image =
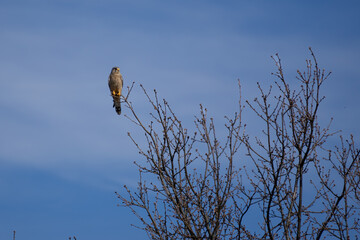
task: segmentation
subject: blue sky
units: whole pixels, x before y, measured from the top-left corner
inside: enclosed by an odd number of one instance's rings
[[[322,91],[327,97],[320,114],[325,119],[334,116],[334,129],[343,129],[345,134],[354,133],[357,140],[360,135],[359,91],[360,87],[360,4],[356,1],[189,1],[112,0],[14,1],[0,0],[0,216],[0,239],[11,239],[12,230],[17,230],[17,240],[62,239],[75,235],[80,239],[143,239],[145,234],[129,225],[138,223],[127,209],[116,207],[115,191],[119,191],[124,184],[135,187],[137,176],[133,161],[141,159],[126,134],[131,131],[141,139],[138,129],[122,116],[117,116],[113,108],[107,85],[107,78],[112,66],[119,66],[127,86],[133,81],[143,84],[148,90],[156,88],[161,96],[167,99],[180,117],[190,124],[201,103],[207,107],[218,123],[222,124],[223,116],[236,110],[237,94],[237,79],[241,79],[244,99],[256,97],[256,81],[267,85],[273,77],[269,74],[275,69],[270,56],[278,52],[284,62],[286,77],[294,79],[297,68],[304,69],[306,59],[309,55],[308,46],[312,47],[321,66],[334,72]],[[145,115],[151,110],[137,87],[132,96],[138,111]]]

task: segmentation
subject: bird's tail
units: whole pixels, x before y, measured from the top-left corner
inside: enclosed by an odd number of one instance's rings
[[[113,94],[112,98],[113,96],[113,106],[115,109],[115,110],[119,116],[121,113],[121,109],[120,96],[114,96]]]

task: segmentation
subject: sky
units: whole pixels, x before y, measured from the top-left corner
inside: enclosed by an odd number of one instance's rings
[[[150,92],[156,88],[160,97],[166,99],[180,118],[190,127],[202,103],[218,124],[223,124],[223,116],[235,112],[238,98],[237,81],[241,81],[243,99],[252,99],[257,95],[256,82],[266,85],[274,80],[270,73],[276,70],[270,56],[279,53],[289,82],[294,81],[297,69],[305,69],[305,60],[310,57],[308,48],[312,46],[321,67],[333,73],[323,89],[326,99],[320,111],[323,120],[334,116],[333,129],[342,129],[345,136],[353,133],[356,141],[360,135],[360,110],[358,106],[360,83],[360,4],[356,1],[242,1],[186,0],[182,1],[146,0],[73,0],[51,1],[0,0],[0,239],[12,239],[12,231],[16,230],[16,240],[66,239],[70,236],[88,240],[105,239],[144,239],[146,234],[130,225],[139,223],[127,208],[117,207],[116,191],[121,192],[124,184],[135,188],[138,176],[134,162],[143,160],[126,134],[131,131],[141,143],[143,135],[125,116],[127,108],[120,117],[115,113],[106,81],[112,67],[119,66],[126,86],[136,83],[130,99],[138,111],[145,119],[151,109],[137,85],[142,84]],[[254,122],[250,113],[246,118],[250,122]]]

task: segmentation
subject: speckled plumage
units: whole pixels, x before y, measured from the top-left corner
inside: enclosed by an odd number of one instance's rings
[[[123,84],[123,79],[118,67],[113,67],[109,76],[108,83],[111,94],[113,98],[113,106],[115,109],[118,115],[122,114],[121,113],[121,109],[120,98],[122,92]]]

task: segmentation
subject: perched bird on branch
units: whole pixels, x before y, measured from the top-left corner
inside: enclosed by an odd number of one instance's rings
[[[120,75],[119,67],[113,67],[109,76],[108,83],[111,94],[113,98],[113,106],[115,109],[118,115],[122,114],[121,113],[121,109],[120,98],[122,92],[123,84],[123,79],[121,73]]]

